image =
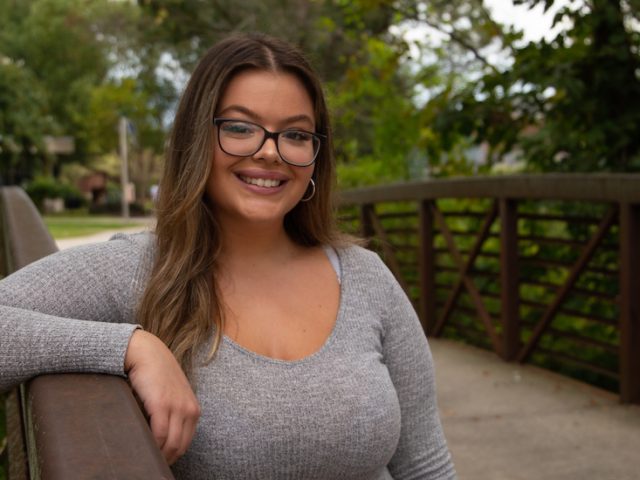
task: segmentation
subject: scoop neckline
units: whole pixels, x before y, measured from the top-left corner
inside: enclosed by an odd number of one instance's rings
[[[340,267],[339,290],[339,304],[338,309],[332,330],[323,343],[317,350],[310,354],[299,359],[289,360],[281,359],[261,354],[242,346],[226,335],[222,335],[222,341],[227,344],[235,350],[255,360],[276,365],[289,366],[293,366],[300,365],[314,361],[328,350],[334,342],[339,327],[342,322],[342,318],[344,315],[345,301],[345,276],[344,261],[342,252],[339,248],[334,248],[338,258]]]

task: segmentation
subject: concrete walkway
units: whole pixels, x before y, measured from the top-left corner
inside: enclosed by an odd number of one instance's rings
[[[439,403],[446,436],[461,480],[640,480],[640,406],[620,405],[616,395],[538,368],[503,362],[494,354],[448,340],[432,339],[430,342],[436,366]]]

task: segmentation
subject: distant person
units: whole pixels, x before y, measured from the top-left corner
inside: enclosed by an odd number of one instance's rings
[[[433,366],[428,344],[409,300],[379,257],[336,231],[332,205],[334,162],[329,116],[318,77],[298,50],[279,40],[259,35],[229,36],[209,50],[198,64],[182,97],[175,120],[157,204],[157,226],[154,234],[118,235],[111,241],[60,252],[26,268],[0,282],[0,350],[2,391],[43,372],[99,372],[127,376],[144,405],[154,437],[178,479],[194,479],[447,479],[456,478],[437,412]]]

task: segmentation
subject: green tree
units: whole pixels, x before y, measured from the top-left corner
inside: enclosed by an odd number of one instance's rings
[[[170,108],[167,82],[160,80],[155,72],[161,54],[145,44],[138,33],[146,28],[143,24],[147,19],[141,15],[137,6],[127,2],[113,2],[106,0],[25,0],[20,2],[0,0],[0,57],[3,61],[0,83],[10,83],[6,102],[22,102],[20,106],[2,105],[3,124],[0,134],[16,143],[16,132],[25,130],[21,125],[29,124],[28,134],[29,144],[36,147],[12,149],[12,161],[24,166],[22,178],[30,178],[41,173],[40,167],[49,172],[59,170],[60,159],[45,157],[41,147],[45,135],[69,135],[75,139],[76,153],[65,160],[86,163],[113,146],[108,142],[113,135],[101,135],[109,129],[115,129],[116,123],[98,126],[99,121],[112,122],[113,105],[98,100],[109,87],[117,83],[119,78],[136,76],[135,87],[129,90],[138,96],[127,98],[127,112],[137,108],[147,123],[141,128],[143,141],[149,141],[154,149],[162,149],[161,111]],[[24,121],[26,117],[37,117],[48,121]],[[29,162],[29,155],[40,157],[40,162]],[[24,80],[16,81],[17,67]],[[15,181],[14,177],[6,176],[5,181]],[[96,110],[99,104],[104,111]]]
[[[521,149],[530,169],[550,171],[640,171],[640,137],[637,133],[640,122],[640,35],[633,28],[632,18],[638,19],[638,3],[619,0],[588,0],[579,8],[576,1],[558,12],[555,22],[568,21],[572,26],[550,41],[542,40],[513,48],[514,63],[509,69],[485,74],[480,80],[448,98],[446,103],[441,102],[432,118],[440,136],[446,140],[458,135],[489,144],[497,160],[503,154],[516,148]],[[532,7],[543,2],[548,9],[554,0],[518,0]]]
[[[119,147],[119,138],[117,128],[119,120],[122,116],[126,117],[133,130],[130,134],[129,163],[130,180],[135,183],[138,198],[146,198],[150,185],[157,180],[160,165],[159,154],[163,149],[165,133],[162,121],[164,110],[151,100],[149,91],[143,88],[142,84],[133,78],[124,78],[117,81],[110,81],[96,87],[91,91],[86,128],[90,139],[90,152],[94,155],[99,156],[109,152],[117,152]],[[118,158],[114,164],[114,155],[100,157],[99,167],[113,176],[119,176],[120,162]]]
[[[153,20],[153,27],[147,34],[150,40],[162,42],[165,50],[171,52],[184,68],[191,70],[204,52],[217,41],[232,32],[261,32],[281,37],[298,45],[310,56],[325,79],[332,80],[341,76],[347,66],[340,60],[343,55],[356,52],[361,48],[361,34],[377,36],[385,33],[393,22],[394,14],[387,1],[309,0],[247,0],[242,3],[242,8],[238,8],[238,3],[232,0],[177,2],[173,0],[138,0],[138,4]]]
[[[0,183],[18,183],[32,170],[42,168],[42,163],[45,158],[43,132],[54,133],[58,127],[50,112],[47,95],[41,85],[29,70],[5,57],[0,57]]]
[[[348,57],[346,62],[349,66],[342,78],[328,84],[330,106],[333,114],[336,141],[335,145],[340,167],[339,179],[343,187],[349,187],[409,179],[411,172],[409,161],[409,154],[419,141],[418,111],[412,100],[409,86],[405,83],[410,74],[404,70],[400,52],[390,47],[381,38],[369,37],[363,41],[364,48]]]
[[[79,0],[34,0],[25,2],[30,7],[26,11],[20,6],[20,16],[16,15],[11,25],[4,24],[3,54],[15,61],[23,63],[46,93],[51,116],[56,119],[62,134],[75,136],[78,152],[83,153],[86,138],[84,134],[82,120],[86,115],[89,93],[93,85],[97,84],[107,75],[108,63],[103,46],[91,27],[91,16],[86,3]]]
[[[163,112],[155,108],[150,100],[148,92],[140,87],[135,78],[123,78],[118,80],[108,81],[95,87],[89,92],[88,111],[85,128],[90,139],[90,152],[97,154],[118,150],[118,135],[117,128],[119,119],[123,116],[129,119],[136,130],[136,139],[138,143],[158,150],[162,150],[164,133],[161,122],[161,116]]]

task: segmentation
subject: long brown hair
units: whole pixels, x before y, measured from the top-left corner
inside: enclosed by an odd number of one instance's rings
[[[310,201],[298,203],[284,218],[284,228],[292,240],[303,246],[335,245],[344,241],[335,226],[332,196],[335,171],[329,116],[321,85],[316,74],[299,50],[285,42],[265,35],[245,34],[231,36],[213,46],[202,58],[192,75],[179,104],[167,152],[157,205],[156,247],[154,263],[137,311],[137,321],[148,331],[159,337],[171,350],[187,374],[191,374],[195,352],[215,334],[208,360],[212,359],[221,342],[224,324],[220,294],[215,276],[217,260],[221,250],[219,228],[205,192],[214,150],[212,120],[227,85],[236,74],[247,69],[293,73],[305,85],[314,106],[316,131],[326,135],[317,158],[313,176],[316,184],[316,193]]]

